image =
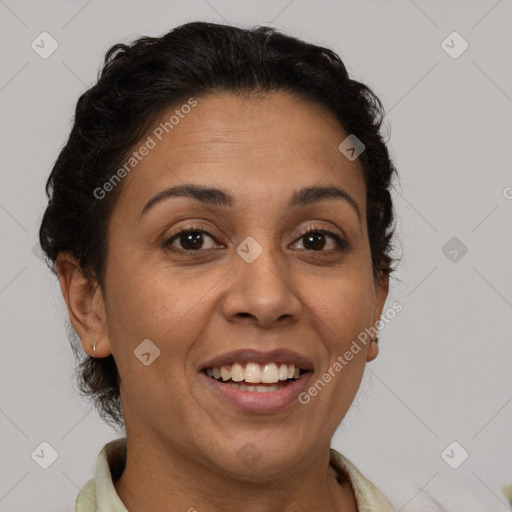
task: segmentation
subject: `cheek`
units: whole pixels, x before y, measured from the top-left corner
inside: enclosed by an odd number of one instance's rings
[[[185,365],[189,351],[203,328],[199,319],[207,317],[203,313],[206,301],[200,302],[205,291],[187,289],[185,282],[175,282],[170,279],[141,268],[135,273],[128,272],[119,265],[116,271],[111,273],[111,282],[120,284],[109,288],[108,302],[111,313],[108,323],[108,332],[113,354],[121,376],[124,406],[137,411],[138,416],[143,415],[148,418],[154,417],[156,408],[161,415],[162,407],[181,417],[186,416],[190,400],[186,385]]]
[[[316,292],[310,294],[310,306],[315,318],[315,330],[323,341],[323,365],[319,372],[319,377],[330,390],[332,400],[337,403],[351,402],[359,386],[366,362],[367,349],[369,344],[369,337],[364,331],[372,326],[375,295],[372,279],[360,274],[353,273],[350,277],[337,279],[333,279],[321,287],[317,287]]]
[[[328,340],[330,347],[342,350],[346,344],[357,338],[358,334],[371,325],[373,317],[373,312],[375,297],[373,284],[370,278],[363,274],[355,272],[351,272],[338,279],[334,278],[320,281],[309,284],[307,293],[309,308],[315,316],[318,331],[325,334],[324,339]]]
[[[212,299],[204,294],[220,279],[206,274],[201,279],[193,278],[185,272],[169,268],[156,268],[142,262],[138,265],[120,261],[113,263],[109,277],[107,298],[109,315],[108,324],[108,333],[115,359],[121,369],[140,371],[140,362],[133,356],[142,342],[149,339],[156,347],[154,352],[160,351],[159,360],[172,369],[174,378],[182,380],[187,354],[203,330],[211,315]]]
[[[130,326],[130,330],[134,335],[147,337],[151,334],[161,336],[167,331],[172,328],[177,318],[184,316],[194,300],[194,293],[183,293],[187,283],[179,280],[180,273],[169,268],[165,269],[157,268],[142,252],[137,253],[132,247],[132,252],[127,250],[123,251],[124,258],[114,255],[109,259],[107,282],[107,296],[112,315],[125,326]]]

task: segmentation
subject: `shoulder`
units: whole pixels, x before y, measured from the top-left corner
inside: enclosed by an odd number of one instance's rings
[[[104,445],[97,457],[95,474],[93,478],[87,481],[78,494],[75,504],[75,508],[77,512],[96,512],[97,510],[123,512],[127,512],[115,489],[114,483],[124,470],[126,459],[126,438],[118,438]]]
[[[358,504],[359,512],[394,512],[394,510],[389,502],[379,489],[362,474],[351,461],[335,450],[331,448],[330,453],[330,464],[335,468],[337,472],[350,481]]]

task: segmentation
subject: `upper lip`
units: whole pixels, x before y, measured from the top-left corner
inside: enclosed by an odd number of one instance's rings
[[[211,359],[200,365],[200,371],[205,369],[224,366],[237,362],[251,362],[260,364],[273,362],[276,363],[293,364],[302,370],[309,371],[313,371],[313,364],[309,358],[298,353],[285,349],[277,349],[270,351],[264,352],[252,349],[241,349],[222,354]]]

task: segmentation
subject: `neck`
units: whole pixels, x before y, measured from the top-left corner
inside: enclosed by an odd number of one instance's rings
[[[157,510],[167,512],[179,510],[191,512],[238,512],[242,509],[246,512],[296,512],[300,510],[318,510],[324,512],[358,512],[354,494],[348,481],[339,482],[340,475],[329,464],[329,445],[312,459],[294,467],[292,471],[278,476],[272,475],[261,481],[247,481],[227,472],[215,471],[177,451],[170,452],[159,449],[148,449],[148,444],[143,441],[141,445],[136,439],[130,439],[126,465],[122,475],[114,484],[117,493],[130,512],[141,512],[147,510]]]

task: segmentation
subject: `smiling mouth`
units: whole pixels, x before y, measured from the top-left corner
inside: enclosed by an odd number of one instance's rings
[[[251,362],[245,363],[236,363],[216,367],[206,368],[202,370],[207,376],[217,381],[243,391],[259,393],[278,391],[288,386],[300,378],[306,371],[292,364],[278,363],[271,362],[264,364],[259,364]]]

